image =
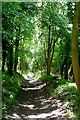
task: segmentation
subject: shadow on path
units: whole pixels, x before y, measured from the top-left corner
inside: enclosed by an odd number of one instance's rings
[[[19,94],[18,95],[17,101],[17,105],[12,108],[11,109],[7,114],[5,118],[7,120],[73,120],[69,118],[67,118],[66,119],[65,114],[67,111],[68,107],[68,103],[63,104],[61,101],[61,100],[58,99],[50,96],[48,90],[49,89],[47,85],[45,84],[47,83],[42,83],[41,81],[37,79],[32,77],[28,77],[24,82],[21,88],[21,90]]]

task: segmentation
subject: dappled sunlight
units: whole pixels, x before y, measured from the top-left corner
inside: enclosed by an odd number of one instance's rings
[[[19,104],[19,106],[31,109],[35,108],[34,107],[33,103],[32,105],[23,104]]]
[[[75,87],[77,89],[76,83],[69,83],[68,86],[71,87]]]
[[[27,118],[42,118],[46,119],[47,117],[54,116],[59,117],[57,116],[62,116],[63,112],[62,109],[58,109],[56,110],[55,110],[49,113],[44,113],[36,115],[29,115],[24,117]]]
[[[50,107],[50,105],[47,105],[39,109],[41,110],[48,109],[46,108]]]
[[[16,113],[13,113],[13,115],[8,115],[5,117],[6,119],[10,118],[11,119],[16,119],[14,120],[18,119],[16,120],[20,119],[19,120],[22,118]]]
[[[33,83],[38,81],[38,79],[36,78],[30,78],[29,81],[29,83]]]
[[[39,90],[43,88],[45,85],[46,87],[46,83],[43,84],[38,86],[36,86],[32,88],[21,88],[26,91],[29,90]]]
[[[40,104],[49,103],[50,101],[50,99],[49,99],[45,101],[45,99],[42,99],[42,103]]]
[[[52,2],[54,0],[44,0],[45,2],[41,0],[35,0],[35,2],[17,2],[18,0],[15,2],[1,2],[2,10],[2,44],[1,42],[2,49],[0,53],[2,52],[2,59],[0,62],[0,70],[2,70],[2,76],[3,80],[1,82],[3,87],[2,92],[2,102],[3,100],[2,109],[2,116],[0,116],[2,120],[39,120],[57,120],[61,120],[67,118],[74,117],[71,115],[75,114],[76,118],[80,118],[80,60],[80,14],[79,12],[80,4],[79,0],[76,0],[79,2],[71,2],[67,3],[67,0],[64,3],[65,0],[58,1]]]
[[[7,120],[10,119],[19,120],[17,119],[22,120],[20,119],[29,120],[34,120],[43,119],[47,120],[48,118],[53,119],[65,117],[66,114],[69,107],[69,103],[68,101],[64,103],[62,103],[62,101],[58,98],[53,97],[49,95],[48,91],[45,91],[48,89],[46,83],[41,83],[38,79],[34,79],[34,76],[33,78],[29,77],[31,78],[28,77],[28,81],[27,78],[25,82],[24,84],[21,89],[22,89],[22,92],[19,97],[20,97],[17,102],[17,106],[15,106],[10,114],[6,115]],[[27,84],[26,82],[27,81]],[[26,83],[26,86],[25,84]],[[62,89],[61,90],[62,92]]]
[[[22,74],[25,79],[33,78],[34,76],[35,75],[31,72],[30,72],[26,75],[27,74]]]
[[[18,119],[21,120],[21,119],[25,119],[25,120],[28,119],[29,120],[29,119],[32,119],[32,120],[34,119],[37,120],[37,119],[45,119],[46,120],[49,117],[49,118],[52,118],[53,117],[53,118],[58,118],[58,117],[65,117],[65,115],[67,111],[67,109],[66,109],[69,104],[69,102],[67,102],[63,104],[62,102],[59,100],[58,99],[54,99],[51,97],[49,99],[48,98],[47,99],[39,99],[38,103],[36,104],[37,101],[35,101],[35,104],[27,104],[26,102],[25,104],[18,104],[19,105],[19,107],[21,107],[21,108],[19,108],[16,110],[16,113],[14,113],[12,115],[7,115],[7,117],[6,118],[9,119],[10,117],[11,119],[15,119],[15,120]],[[25,109],[26,111],[24,112],[24,111],[23,112],[24,114],[20,114],[20,111]],[[39,101],[41,101],[40,105],[39,105]],[[21,109],[19,112],[18,109]],[[24,107],[24,109],[21,109],[22,108]],[[48,103],[45,105],[45,103]],[[31,110],[30,112],[29,110]],[[19,116],[19,114],[21,115]],[[27,112],[25,113],[25,112]],[[41,110],[41,111],[40,111]],[[34,111],[35,111],[35,112]],[[19,113],[19,114],[18,113]]]
[[[17,113],[13,113],[12,115],[7,115],[6,118],[7,119],[11,118],[9,119],[16,119],[14,120],[18,119],[16,120],[20,119],[19,120],[23,119],[27,120],[25,119],[31,120],[36,119],[34,120],[41,119],[45,119],[46,120],[47,118],[61,118],[65,117],[66,119],[64,112],[65,114],[67,110],[64,111],[60,108],[57,109],[52,111],[48,113],[44,113],[46,112],[39,114],[30,114],[26,116],[25,114],[18,115]],[[59,120],[60,120],[61,119],[59,119]]]

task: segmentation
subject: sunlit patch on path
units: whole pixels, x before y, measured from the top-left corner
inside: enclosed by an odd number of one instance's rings
[[[18,95],[17,101],[17,105],[10,109],[8,113],[6,114],[5,119],[8,120],[72,120],[72,119],[65,117],[65,115],[68,109],[69,105],[68,106],[69,102],[63,103],[57,98],[51,97],[49,93],[48,92],[48,85],[47,87],[46,83],[42,83],[39,79],[32,77],[27,77],[21,88],[21,90],[19,94]]]

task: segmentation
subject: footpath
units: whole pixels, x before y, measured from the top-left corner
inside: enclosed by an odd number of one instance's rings
[[[45,84],[47,83],[42,83],[40,80],[33,77],[30,77],[28,76],[21,87],[21,89],[19,93],[17,98],[17,102],[16,106],[13,106],[10,110],[5,117],[5,120],[73,120],[70,118],[65,117],[66,112],[67,114],[68,107],[68,103],[63,104],[58,98],[55,98],[50,95],[48,91],[49,87]]]

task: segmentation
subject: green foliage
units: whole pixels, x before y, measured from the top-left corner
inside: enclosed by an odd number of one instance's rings
[[[51,89],[51,95],[52,95],[59,98],[59,100],[60,98],[63,103],[69,102],[69,109],[67,113],[66,112],[66,116],[71,117],[71,115],[74,119],[75,117],[75,120],[80,119],[80,96],[77,91],[76,84],[69,81],[61,80],[62,81],[58,81],[57,84],[57,86],[55,83]],[[54,87],[56,86],[56,88]]]
[[[49,3],[45,2],[38,3],[32,2],[3,2],[2,5],[2,31],[3,29],[2,36],[2,51],[3,55],[2,56],[3,58],[2,63],[4,67],[4,69],[7,68],[12,65],[12,71],[14,67],[15,58],[17,58],[16,63],[16,67],[19,72],[27,73],[28,71],[27,72],[28,69],[41,79],[44,83],[45,82],[51,86],[52,86],[51,90],[51,94],[54,96],[58,97],[64,102],[70,102],[71,110],[74,107],[74,109],[76,118],[80,118],[80,109],[79,111],[80,103],[80,98],[77,94],[77,90],[76,89],[75,84],[67,80],[62,80],[56,75],[51,75],[45,74],[43,73],[40,78],[40,74],[44,71],[46,71],[47,67],[48,57],[51,58],[48,60],[53,60],[49,63],[53,65],[51,67],[52,73],[56,74],[56,71],[60,72],[62,66],[62,71],[64,75],[66,68],[67,70],[67,74],[71,63],[70,64],[71,56],[70,58],[71,52],[71,27],[69,27],[70,23],[71,23],[74,11],[75,5],[72,3],[67,3],[69,4],[64,3],[50,2]],[[24,79],[20,74],[16,73],[11,77],[6,73],[3,73],[3,112],[10,107],[11,104],[14,104],[16,95],[19,90],[23,80]],[[67,114],[68,116],[72,114],[70,109]],[[10,47],[12,47],[12,54],[9,53],[11,52]],[[8,62],[12,60],[13,65]],[[49,32],[49,26],[50,28],[50,35]],[[53,51],[55,53],[52,55]],[[12,55],[11,59],[10,59],[11,54]],[[48,55],[48,51],[50,51],[49,53]],[[47,49],[50,48],[49,50]]]
[[[30,48],[28,50],[28,42],[31,46],[31,41],[33,38],[34,32],[35,34],[34,21],[33,23],[34,19],[33,18],[37,11],[36,6],[36,4],[34,3],[28,3],[20,2],[22,3],[16,2],[18,3],[14,2],[6,2],[2,3],[2,28],[3,30],[2,35],[3,33],[2,38],[3,47],[2,45],[3,55],[2,53],[3,59],[3,63],[2,61],[3,67],[3,71],[5,71],[5,67],[4,67],[5,65],[6,63],[6,66],[10,74],[11,69],[17,68],[18,62],[21,59],[24,59],[24,63],[26,63],[27,65],[28,59],[27,61],[27,56],[30,56],[30,58],[32,57],[31,53]],[[10,50],[10,48],[12,45],[12,50]],[[12,63],[10,62],[11,60],[12,62]],[[10,70],[9,68],[10,66]],[[17,71],[16,69],[15,71]],[[18,59],[19,57],[19,60]]]
[[[49,84],[53,83],[54,77],[51,75],[46,74],[42,74],[41,78],[39,78],[43,81],[48,83]]]
[[[72,22],[74,14],[75,8],[75,2],[68,2],[67,5],[67,12],[68,10],[67,15],[68,17],[70,22]]]
[[[43,49],[44,58],[42,55],[41,53],[41,55],[45,62],[45,66],[47,66],[46,68],[48,68],[48,66],[49,60],[51,64],[51,68],[56,72],[59,68],[60,69],[63,63],[64,57],[67,56],[67,60],[70,56],[70,33],[71,29],[69,32],[68,23],[69,25],[69,20],[67,16],[67,5],[63,3],[57,3],[54,2],[50,3],[42,3],[40,11],[40,14],[38,14],[39,22],[37,22],[42,24],[38,24],[39,30],[39,34],[40,32],[39,38],[41,42],[41,43],[43,46],[39,52]],[[50,27],[50,35],[49,32],[49,25]]]
[[[2,61],[5,62],[6,66],[9,66],[10,52],[9,46],[12,45],[13,49],[13,54],[12,58],[13,66],[14,68],[14,59],[17,58],[16,64],[20,70],[21,72],[24,71],[26,72],[27,69],[23,65],[21,66],[23,67],[20,69],[20,62],[21,64],[26,64],[29,66],[27,68],[33,69],[34,72],[38,70],[38,69],[42,70],[46,69],[46,58],[48,58],[47,52],[48,46],[48,30],[49,26],[51,27],[50,40],[52,43],[50,51],[51,51],[50,55],[50,59],[51,57],[52,51],[54,51],[54,57],[52,61],[52,65],[53,65],[55,71],[60,68],[63,62],[64,56],[67,54],[65,53],[70,53],[70,52],[67,46],[71,43],[70,42],[68,31],[68,27],[69,21],[67,15],[66,17],[67,11],[66,4],[64,3],[54,3],[56,2],[48,3],[35,3],[27,2],[29,3],[24,2],[18,3],[20,2],[10,2],[8,3],[2,3],[2,21],[3,37],[2,35],[3,43],[3,51],[6,51],[6,54],[4,58],[6,60]],[[54,42],[58,37],[58,40],[55,46],[55,51],[53,50],[53,46]],[[16,51],[16,42],[18,38],[19,43]],[[61,33],[59,36],[59,32],[61,31]],[[24,70],[21,71],[21,70],[22,69],[24,69]],[[68,45],[66,44],[69,43]],[[17,53],[17,57],[16,56]]]
[[[2,97],[3,103],[2,107],[3,113],[3,115],[5,111],[6,113],[6,111],[10,106],[16,102],[15,99],[16,96],[19,90],[23,80],[25,79],[22,77],[23,76],[18,73],[14,73],[14,74],[11,78],[7,73],[3,73],[2,77],[3,79],[3,85],[2,83],[3,87],[3,91],[2,89],[3,96]]]

